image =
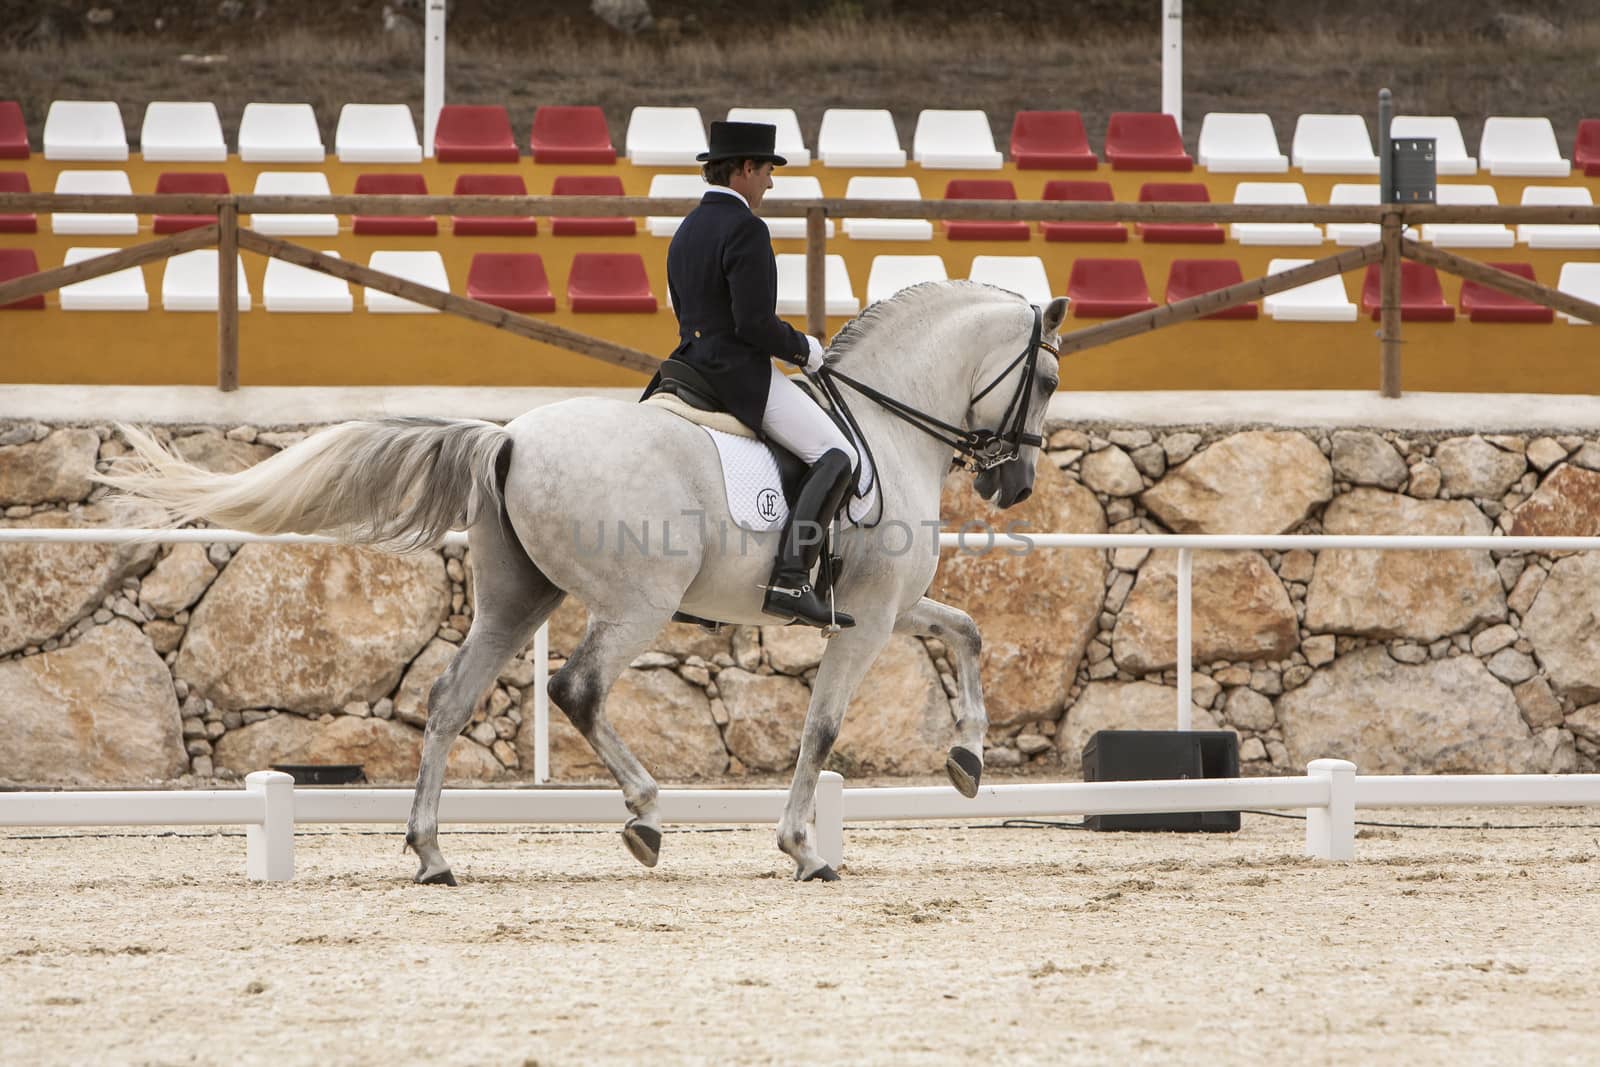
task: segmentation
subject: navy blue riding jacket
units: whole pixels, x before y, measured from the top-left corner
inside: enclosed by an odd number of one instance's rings
[[[804,335],[776,316],[777,271],[768,228],[739,198],[723,193],[710,191],[680,225],[669,246],[667,258],[668,287],[679,326],[679,344],[671,355],[697,369],[716,393],[721,405],[760,436],[770,377],[770,359],[777,358],[803,366],[810,350]],[[644,392],[647,397],[658,385],[659,375]]]

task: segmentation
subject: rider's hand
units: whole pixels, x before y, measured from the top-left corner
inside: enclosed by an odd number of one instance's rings
[[[806,335],[809,351],[808,357],[803,366],[804,373],[808,375],[814,375],[824,364],[824,348],[815,336]]]

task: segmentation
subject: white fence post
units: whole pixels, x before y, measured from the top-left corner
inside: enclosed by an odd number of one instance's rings
[[[1327,779],[1329,786],[1328,807],[1308,808],[1306,826],[1306,855],[1321,859],[1345,861],[1354,859],[1355,821],[1355,784],[1356,764],[1340,759],[1319,759],[1309,762],[1308,777]]]
[[[844,780],[840,774],[830,771],[824,771],[820,774],[817,788],[814,832],[817,836],[817,847],[824,860],[836,869],[843,864]]]
[[[256,771],[247,775],[245,781],[247,790],[260,796],[263,808],[263,819],[260,825],[247,825],[247,877],[254,881],[292,881],[294,870],[294,780],[289,774],[277,771]]]
[[[1180,732],[1192,730],[1192,551],[1187,548],[1179,548],[1177,562],[1177,633],[1176,638],[1177,728]]]

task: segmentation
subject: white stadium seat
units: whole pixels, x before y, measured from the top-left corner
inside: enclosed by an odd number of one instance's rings
[[[1378,174],[1380,167],[1365,120],[1360,114],[1304,114],[1299,117],[1296,124],[1291,151],[1293,165],[1308,173],[1347,174]]]
[[[140,151],[144,160],[155,162],[223,162],[228,159],[228,153],[216,107],[212,102],[184,102],[154,101],[147,106],[141,128]]]
[[[842,224],[843,232],[852,239],[867,240],[898,240],[931,241],[933,234],[933,223],[927,219],[846,218]],[[900,200],[923,200],[920,188],[915,177],[884,177],[857,176],[849,178],[846,191],[846,199]]]
[[[1600,225],[1560,224],[1522,224],[1517,227],[1517,240],[1531,248],[1574,249],[1600,248]],[[1551,205],[1592,206],[1594,202],[1589,189],[1579,186],[1547,186],[1529,185],[1524,187],[1521,201],[1522,205]]]
[[[48,111],[43,134],[44,152],[46,160],[93,161],[121,161],[129,158],[126,132],[118,104],[112,101],[85,101],[57,100],[52,102]]]
[[[1339,245],[1346,246],[1358,246],[1381,240],[1381,224],[1374,223],[1329,223],[1326,227],[1327,238]],[[1379,187],[1376,183],[1339,183],[1332,186],[1329,203],[1335,205],[1365,205],[1376,207],[1380,204]],[[1403,229],[1404,237],[1415,238],[1414,227],[1408,226]]]
[[[652,107],[640,106],[632,109],[625,134],[625,152],[629,161],[639,166],[698,166],[696,156],[709,148],[705,128],[698,107]]]
[[[149,307],[149,300],[141,267],[131,267],[108,274],[63,286],[59,291],[60,307],[66,311],[146,311]],[[112,248],[70,247],[65,254],[64,265],[71,265],[119,250]]]
[[[1285,173],[1288,169],[1288,159],[1280,152],[1275,131],[1269,116],[1263,113],[1209,113],[1204,116],[1198,142],[1198,163],[1210,171],[1218,173]]]
[[[778,281],[777,313],[781,315],[804,315],[806,311],[806,256],[802,254],[781,254],[776,257]],[[825,257],[825,270],[824,307],[828,316],[850,316],[857,313],[861,306],[855,294],[844,258],[840,255],[830,254]]]
[[[896,168],[905,166],[907,156],[900,146],[892,115],[888,110],[831,108],[824,111],[818,138],[818,157],[826,167],[879,167]]]
[[[915,161],[927,169],[996,170],[1002,168],[1003,156],[996,148],[988,116],[983,110],[948,110],[928,109],[920,112],[914,129],[912,154]]]
[[[1560,292],[1567,293],[1593,303],[1600,303],[1600,263],[1587,263],[1569,262],[1562,265],[1558,281],[1557,288]],[[1593,325],[1589,321],[1566,312],[1559,312],[1572,325]]]
[[[314,112],[309,103],[271,103],[251,102],[245,106],[238,132],[239,159],[244,162],[287,163],[323,163],[326,155]]]
[[[250,217],[249,227],[261,233],[276,236],[337,236],[340,228],[337,214],[255,214]],[[315,196],[332,195],[326,175],[320,172],[281,172],[263,171],[257,176],[254,188],[255,195]]]
[[[166,261],[161,288],[162,308],[167,311],[180,312],[216,312],[219,302],[218,253],[216,249],[198,249],[173,256]],[[251,309],[251,297],[240,256],[237,274],[237,301],[239,312]]]
[[[1516,237],[1507,226],[1497,223],[1478,223],[1474,224],[1424,224],[1421,228],[1422,239],[1442,247],[1504,248],[1512,247]],[[1498,205],[1498,198],[1493,185],[1455,184],[1439,184],[1436,190],[1436,203],[1446,205]]]
[[[1319,227],[1311,223],[1232,223],[1230,229],[1232,238],[1244,245],[1315,245],[1323,243],[1323,235]],[[1308,200],[1302,184],[1295,182],[1239,182],[1236,187],[1233,204],[1307,204]]]
[[[665,199],[701,199],[709,186],[699,174],[657,174],[652,177],[647,194],[650,198]],[[682,221],[682,216],[649,216],[646,220],[647,230],[652,236],[669,237],[675,234]]]
[[[728,110],[727,121],[767,123],[776,126],[775,151],[786,159],[788,166],[807,166],[811,161],[811,151],[804,145],[795,110],[786,108],[780,109],[735,107]]]
[[[138,216],[134,213],[76,213],[58,212],[51,215],[51,232],[55,234],[133,235],[138,233]],[[128,174],[120,170],[93,171],[81,170],[62,170],[57,176],[54,191],[59,194],[90,195],[132,195],[132,190]]]
[[[867,301],[869,305],[891,297],[903,289],[927,281],[946,280],[948,276],[942,257],[935,255],[880,255],[873,259],[867,286]]]
[[[1393,140],[1414,137],[1435,139],[1436,174],[1449,176],[1476,175],[1479,161],[1466,155],[1464,142],[1458,121],[1452,116],[1395,116],[1391,123],[1390,135]]]
[[[1564,178],[1569,176],[1571,169],[1570,161],[1561,157],[1552,124],[1548,118],[1490,116],[1485,121],[1480,142],[1479,159],[1493,176],[1552,177]]]
[[[1042,258],[1035,256],[1010,256],[976,255],[973,260],[969,276],[972,281],[985,283],[1019,294],[1030,303],[1043,307],[1054,298]]]
[[[764,203],[768,203],[778,200],[820,200],[824,196],[821,184],[817,177],[802,175],[773,175],[773,187],[766,193]],[[802,217],[763,217],[773,238],[805,239],[807,219]],[[832,220],[825,220],[825,235],[831,238],[835,232]]]
[[[374,251],[369,262],[371,269],[394,275],[427,287],[448,292],[450,285],[442,255],[436,251]],[[369,313],[415,313],[438,314],[437,309],[378,290],[364,287],[364,304]]]
[[[347,313],[353,311],[353,300],[349,285],[341,279],[272,257],[267,263],[263,285],[263,305],[268,312]],[[325,249],[323,253],[339,259],[339,252]]]
[[[1279,293],[1264,297],[1263,304],[1267,315],[1275,320],[1305,322],[1354,322],[1358,316],[1357,306],[1350,301],[1341,275],[1335,275]],[[1305,259],[1272,259],[1268,265],[1267,274],[1278,274],[1313,261]]]
[[[410,108],[403,104],[352,104],[345,104],[341,110],[335,133],[335,150],[340,161],[346,163],[414,163],[422,160],[422,150]]]

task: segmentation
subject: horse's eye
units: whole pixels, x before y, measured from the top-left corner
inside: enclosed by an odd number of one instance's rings
[[[1053,392],[1057,390],[1059,385],[1059,379],[1050,379],[1041,383],[1046,392]]]

